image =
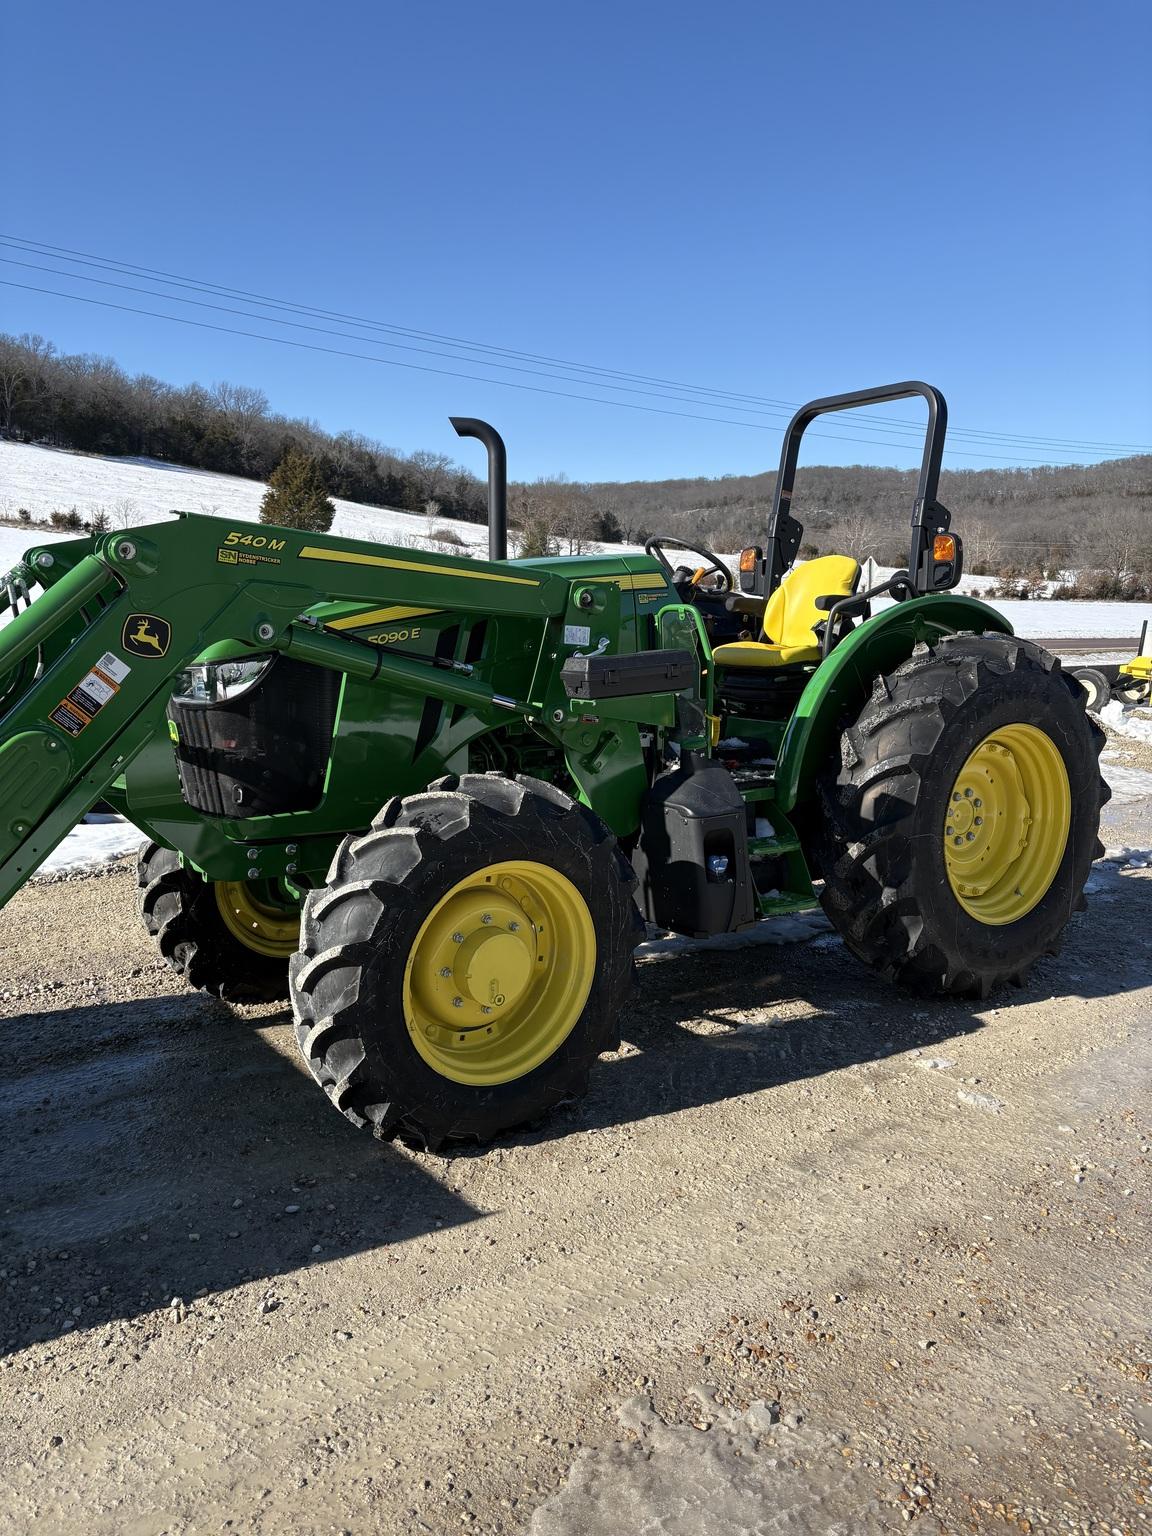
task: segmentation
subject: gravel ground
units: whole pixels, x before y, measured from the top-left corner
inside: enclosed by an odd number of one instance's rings
[[[978,1004],[910,1000],[862,969],[830,934],[781,948],[676,954],[645,961],[622,1052],[601,1062],[589,1097],[538,1131],[450,1161],[373,1143],[340,1119],[301,1071],[283,1009],[229,1009],[176,987],[135,920],[129,869],[32,885],[0,917],[4,957],[0,1252],[0,1531],[99,1536],[452,1532],[545,1536],[859,1531],[1136,1533],[1152,1530],[1152,1347],[1149,1342],[1151,869],[1134,858],[1097,867],[1089,913],[1073,920],[1062,956],[1039,965],[1029,985]],[[1152,846],[1149,750],[1114,741],[1108,757],[1129,770],[1103,835],[1111,848]]]

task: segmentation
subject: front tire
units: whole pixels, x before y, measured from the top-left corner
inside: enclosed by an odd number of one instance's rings
[[[168,965],[191,986],[228,1001],[269,1002],[286,1000],[289,992],[288,961],[298,942],[299,916],[287,900],[281,902],[263,883],[207,881],[193,870],[184,867],[175,851],[150,842],[141,853],[137,867],[138,913]]]
[[[420,794],[389,800],[366,834],[346,839],[329,870],[328,887],[309,894],[303,913],[301,950],[290,966],[297,1039],[309,1068],[334,1104],[351,1122],[434,1149],[453,1139],[487,1140],[583,1093],[595,1057],[618,1046],[618,1016],[632,985],[632,954],[640,921],[631,895],[635,877],[610,832],[592,813],[544,781],[492,773],[442,779]]]
[[[842,739],[842,763],[825,774],[821,787],[825,807],[822,906],[854,954],[913,990],[983,997],[1004,980],[1020,981],[1036,958],[1057,952],[1067,920],[1084,905],[1083,888],[1093,859],[1102,851],[1097,838],[1100,809],[1110,796],[1097,765],[1105,734],[1085,713],[1085,694],[1050,655],[1034,644],[997,634],[959,634],[917,647],[911,659],[877,682],[871,698]]]

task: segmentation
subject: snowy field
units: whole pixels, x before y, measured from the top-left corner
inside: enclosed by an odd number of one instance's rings
[[[257,522],[264,489],[262,483],[150,461],[102,458],[46,448],[0,442],[0,515],[15,516],[20,507],[47,521],[53,511],[75,509],[84,520],[104,511],[114,529],[164,520],[175,509],[214,515],[234,521]],[[1031,601],[995,603],[1022,636],[1055,638],[1136,636],[1146,611],[1136,605],[1103,602]],[[477,525],[337,500],[333,532],[363,540],[426,548],[432,527],[452,528],[470,549],[485,553],[487,529]],[[98,865],[136,851],[143,839],[132,825],[106,817],[92,819],[75,829],[41,867],[42,875],[60,874]],[[29,547],[73,536],[48,529],[0,526],[0,572],[15,564]],[[1152,726],[1113,703],[1105,713],[1112,731],[1148,741]],[[815,930],[804,926],[820,919],[782,919],[758,933],[758,942],[784,942]],[[983,596],[993,578],[971,577],[962,589]],[[664,952],[660,941],[643,947],[646,958],[657,958]],[[598,545],[598,549],[620,552],[636,546]]]
[[[41,447],[0,442],[0,515],[15,516],[20,507],[47,521],[53,511],[75,508],[84,520],[103,510],[114,529],[162,520],[175,509],[219,516],[234,521],[257,522],[264,486],[258,482],[146,460],[101,458]],[[1136,604],[1040,600],[995,603],[1022,636],[1057,638],[1136,637],[1148,609]],[[332,532],[363,540],[418,547],[427,547],[432,527],[451,528],[466,545],[482,555],[487,545],[484,526],[337,500]],[[14,564],[30,545],[69,536],[48,530],[0,526],[0,571]],[[983,597],[994,578],[966,577],[961,590]],[[636,546],[595,544],[592,548],[621,552]]]
[[[114,529],[163,520],[174,510],[214,515],[234,521],[257,522],[265,487],[261,482],[181,467],[153,460],[94,457],[50,448],[0,442],[0,515],[15,516],[22,507],[38,518],[47,520],[53,511],[75,508],[84,521],[103,510]],[[331,532],[362,540],[400,544],[415,541],[425,544],[431,527],[451,528],[466,544],[480,552],[486,545],[486,529],[480,525],[361,505],[335,498],[336,515]],[[14,540],[20,554],[29,540],[23,529],[0,528],[0,554],[6,558]],[[32,540],[43,540],[43,534],[34,530]]]

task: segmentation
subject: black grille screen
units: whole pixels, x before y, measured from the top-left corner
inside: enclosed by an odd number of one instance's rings
[[[321,800],[336,712],[341,675],[280,655],[252,687],[233,701],[206,705],[173,698],[168,711],[178,733],[176,752],[184,801],[192,808],[214,817],[241,818],[313,809]]]

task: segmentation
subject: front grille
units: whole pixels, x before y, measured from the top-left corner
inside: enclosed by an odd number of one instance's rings
[[[184,801],[203,814],[235,819],[314,809],[321,800],[335,722],[341,677],[338,673],[279,655],[255,684],[235,700],[210,704],[174,698],[169,702],[169,716],[177,731],[176,753]]]

